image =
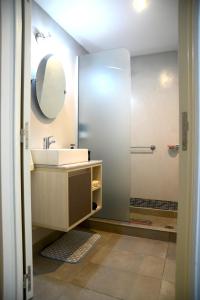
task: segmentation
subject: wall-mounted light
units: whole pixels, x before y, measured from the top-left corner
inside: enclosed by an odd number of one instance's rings
[[[43,40],[47,38],[50,38],[51,36],[52,35],[48,32],[49,33],[45,33],[40,31],[36,31],[34,35],[35,35],[35,38],[38,43],[40,41],[38,40]]]
[[[31,50],[32,54],[31,59],[31,77],[35,79],[37,69],[40,62],[42,58],[48,54],[50,54],[52,49],[52,41],[51,34],[46,30],[42,30],[42,31],[37,28],[34,28],[32,32],[31,43]]]
[[[31,75],[34,80],[35,78],[38,66],[43,57],[44,57],[49,54],[56,55],[62,63],[64,67],[64,70],[66,70],[66,79],[69,73],[68,71],[70,67],[71,69],[70,51],[65,45],[63,42],[62,38],[61,38],[52,32],[52,33],[49,32],[49,28],[48,27],[46,28],[44,27],[40,29],[36,28],[33,28],[31,42],[31,54],[32,52],[31,61]]]
[[[133,0],[133,6],[136,12],[140,13],[147,8],[149,4],[149,0]]]

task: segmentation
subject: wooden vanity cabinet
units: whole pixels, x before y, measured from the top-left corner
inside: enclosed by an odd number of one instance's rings
[[[101,209],[102,205],[102,188],[101,184],[102,180],[102,168],[101,164],[97,164],[86,167],[70,169],[61,167],[54,168],[48,167],[44,168],[38,167],[32,173],[31,181],[32,209],[32,221],[33,225],[41,227],[63,231],[68,231]],[[94,189],[92,187],[92,181],[97,178],[98,173],[98,180],[100,183],[99,187]],[[92,202],[97,203],[97,208],[93,210]]]

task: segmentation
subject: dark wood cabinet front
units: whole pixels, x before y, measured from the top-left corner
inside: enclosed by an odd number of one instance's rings
[[[69,172],[68,185],[68,194],[69,214],[69,226],[71,226],[86,216],[91,213],[91,169],[84,169],[82,170],[81,170]]]

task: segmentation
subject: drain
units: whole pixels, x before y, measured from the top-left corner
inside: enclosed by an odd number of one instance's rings
[[[168,229],[174,229],[174,227],[170,225],[166,225],[165,228]]]

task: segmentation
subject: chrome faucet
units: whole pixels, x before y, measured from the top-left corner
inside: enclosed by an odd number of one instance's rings
[[[49,137],[44,137],[43,140],[43,149],[49,149],[51,144],[56,142],[55,138],[52,136],[47,136]]]

